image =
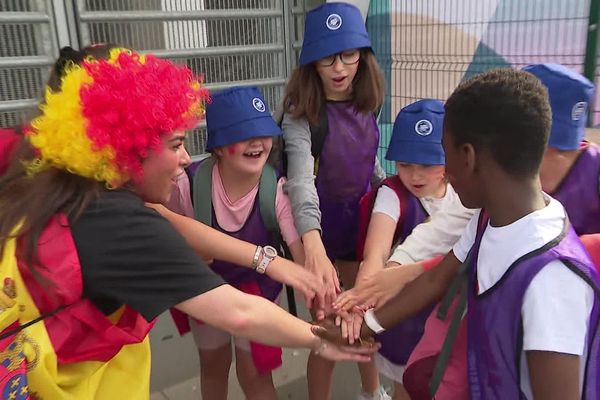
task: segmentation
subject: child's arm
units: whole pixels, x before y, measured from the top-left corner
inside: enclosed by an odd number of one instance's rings
[[[383,269],[389,256],[393,243],[393,238],[396,227],[396,222],[387,214],[377,212],[372,214],[369,225],[365,241],[364,256],[362,263],[357,276],[357,281],[364,277]]]
[[[400,215],[400,203],[398,197],[394,191],[386,186],[382,186],[377,191],[375,200],[368,227],[364,245],[363,258],[357,277],[357,282],[362,278],[381,270],[384,266],[390,254],[393,243],[393,239]]]
[[[305,261],[304,249],[301,240],[298,240],[293,243],[289,245],[288,246],[289,249],[292,257],[292,259],[295,263],[300,265],[304,265]]]
[[[326,253],[321,237],[321,214],[319,208],[319,200],[314,181],[314,159],[311,153],[311,143],[310,128],[307,120],[303,118],[294,119],[289,114],[285,114],[282,121],[282,127],[285,143],[285,152],[287,156],[287,175],[288,179],[285,185],[285,190],[291,201],[295,224],[302,238],[305,254],[305,267],[325,283],[327,303],[331,303],[339,291],[340,287],[336,271]]]
[[[580,399],[579,381],[580,361],[580,357],[575,355],[545,351],[528,351],[526,354],[532,392],[535,400],[573,400]]]
[[[256,245],[233,238],[195,220],[175,213],[158,204],[148,205],[157,211],[174,226],[196,252],[205,259],[218,259],[250,268],[256,251]],[[293,287],[298,290],[308,299],[316,299],[322,304],[324,300],[324,289],[322,283],[312,274],[306,271],[301,267],[281,257],[276,257],[267,268],[266,273],[270,278]]]
[[[381,326],[387,329],[414,315],[427,306],[441,299],[455,276],[461,263],[451,250],[444,258],[438,266],[427,271],[418,276],[419,270],[423,272],[423,264],[417,264],[405,265],[396,269],[400,271],[410,268],[417,277],[409,283],[396,295],[380,307],[375,310],[375,315]],[[390,280],[388,269],[384,269],[376,275],[381,285]],[[339,331],[329,330],[321,336],[332,340],[339,340]],[[361,329],[361,338],[367,338],[372,337],[374,333],[364,323]],[[342,308],[336,300],[334,308],[338,310],[345,309],[350,309],[354,306],[348,302]]]

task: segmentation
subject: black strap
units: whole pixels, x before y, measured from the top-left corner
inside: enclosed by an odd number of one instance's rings
[[[323,149],[325,140],[329,130],[328,122],[328,118],[326,108],[326,103],[324,102],[322,107],[319,113],[319,121],[318,125],[310,124],[311,140],[311,153],[315,161],[316,165]]]
[[[30,326],[46,318],[51,316],[60,311],[66,307],[65,305],[59,307],[49,312],[41,314],[40,316],[34,319],[11,330],[5,331],[0,334],[0,341],[6,338],[16,334]]]

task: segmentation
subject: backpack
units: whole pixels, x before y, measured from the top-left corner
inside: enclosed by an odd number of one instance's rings
[[[380,185],[367,192],[361,199],[359,203],[359,224],[357,242],[357,260],[362,261],[364,257],[364,248],[372,212],[379,188],[382,186],[386,186],[390,188],[395,192],[399,199],[400,205],[400,219],[396,225],[396,229],[394,233],[393,241],[394,245],[398,240],[403,230],[403,221],[408,209],[408,199],[409,193],[402,183],[397,175],[394,175],[385,179]]]

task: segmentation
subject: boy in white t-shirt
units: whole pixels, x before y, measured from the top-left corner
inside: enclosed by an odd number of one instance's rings
[[[438,267],[431,269],[409,284],[395,297],[377,310],[367,311],[362,329],[363,338],[382,331],[440,299],[449,287],[459,295],[459,307],[453,318],[459,319],[468,303],[468,374],[470,399],[597,399],[600,395],[600,334],[598,326],[600,312],[599,279],[592,263],[572,228],[560,203],[543,194],[539,180],[539,169],[550,129],[551,115],[546,89],[529,73],[507,69],[487,72],[461,83],[445,104],[444,139],[447,177],[466,207],[485,209],[473,217],[461,239]],[[393,272],[383,270],[377,278],[382,285],[394,277]],[[338,333],[330,328],[328,337]]]

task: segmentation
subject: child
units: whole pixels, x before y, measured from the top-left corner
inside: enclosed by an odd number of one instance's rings
[[[424,99],[411,104],[401,110],[396,119],[386,159],[396,162],[397,175],[386,179],[377,191],[369,221],[361,221],[361,226],[368,226],[368,233],[364,245],[364,258],[357,277],[357,281],[380,270],[387,261],[393,246],[404,241],[413,232],[413,228],[430,218],[443,220],[437,222],[437,226],[443,226],[447,229],[428,229],[428,241],[438,248],[429,254],[423,254],[423,249],[410,254],[412,259],[419,261],[435,255],[446,254],[462,233],[473,212],[463,207],[452,186],[447,183],[444,174],[444,153],[442,145],[444,106],[439,100]],[[409,398],[402,385],[403,368],[412,350],[423,333],[423,326],[429,310],[425,310],[416,317],[402,323],[376,338],[383,345],[374,359],[379,371],[395,382],[394,399]],[[369,194],[361,202],[368,200]]]
[[[209,207],[213,227],[231,236],[254,243],[274,252],[282,245],[270,233],[264,222],[263,210],[259,205],[259,182],[264,174],[273,173],[265,164],[272,148],[273,138],[282,134],[257,88],[233,88],[213,94],[211,103],[207,105],[207,148],[214,156],[200,165],[194,177],[194,193],[204,198],[194,202],[196,218],[202,218],[202,207]],[[203,398],[219,399],[227,397],[227,383],[231,359],[231,337],[228,333],[206,325],[192,323],[192,331],[200,353],[202,393]],[[277,399],[271,376],[271,371],[281,365],[281,351],[236,337],[235,341],[236,369],[239,382],[247,399]],[[229,283],[245,292],[261,296],[276,303],[283,286],[262,273],[215,259],[210,267]],[[295,261],[302,263],[303,247],[294,225],[289,201],[281,189],[285,181],[282,177],[278,182],[274,207],[281,233]],[[202,188],[211,190],[211,200],[206,198]]]
[[[290,197],[296,226],[304,244],[306,267],[320,276],[327,285],[330,303],[339,289],[336,272],[332,264],[333,260],[346,288],[352,287],[358,266],[355,251],[358,226],[358,206],[360,198],[370,189],[372,183],[378,183],[384,176],[376,158],[379,136],[375,112],[383,103],[383,77],[372,51],[370,42],[360,11],[352,5],[341,3],[325,3],[306,14],[304,37],[298,68],[293,71],[286,89],[282,124],[287,160],[287,182],[284,189]],[[326,399],[330,397],[333,365],[311,354],[308,365],[309,399]],[[361,365],[361,373],[364,399],[388,398],[380,393],[378,376],[374,365]],[[310,133],[316,131],[316,126],[322,134],[319,138]],[[323,312],[318,312],[316,317],[323,318]]]
[[[562,203],[577,234],[600,233],[600,148],[596,145],[584,140],[586,123],[588,116],[589,105],[593,98],[594,86],[588,79],[566,67],[556,64],[539,64],[525,67],[524,70],[536,76],[547,87],[552,111],[552,127],[547,148],[541,166],[540,176],[543,190]]]
[[[465,206],[485,208],[474,216],[460,240],[439,265],[408,284],[398,295],[381,307],[365,314],[364,333],[381,331],[441,298],[454,278],[461,305],[451,318],[459,321],[467,302],[468,338],[468,374],[470,399],[504,399],[523,398],[536,399],[597,398],[600,394],[598,347],[599,278],[590,259],[569,223],[562,205],[542,192],[539,183],[539,169],[550,129],[551,113],[545,88],[528,73],[506,69],[486,72],[460,84],[445,104],[444,141],[447,176]],[[379,280],[390,277],[381,272]]]

